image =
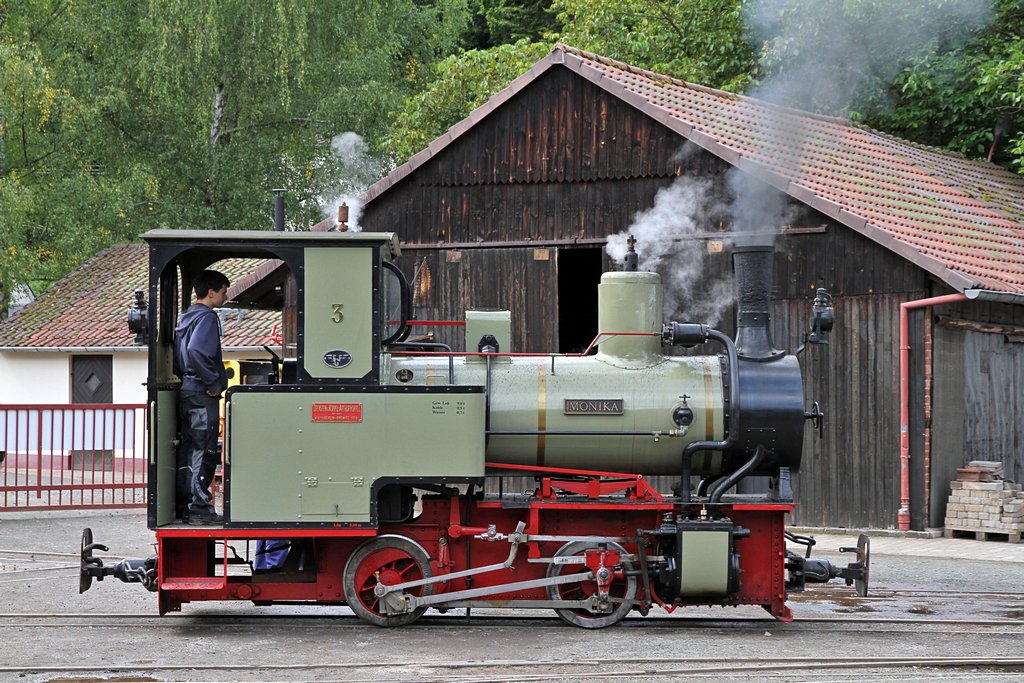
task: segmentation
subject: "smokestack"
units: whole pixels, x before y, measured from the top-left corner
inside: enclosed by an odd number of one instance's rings
[[[284,231],[284,194],[286,190],[282,188],[271,190],[275,193],[274,208],[274,227],[275,231],[282,232]]]
[[[758,361],[770,361],[782,357],[784,353],[774,348],[771,336],[770,305],[770,292],[772,280],[773,250],[772,245],[758,245],[742,246],[736,245],[733,250],[733,262],[737,288],[737,329],[735,345],[740,359]]]

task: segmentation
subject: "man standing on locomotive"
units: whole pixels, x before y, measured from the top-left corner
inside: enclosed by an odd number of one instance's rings
[[[175,332],[174,371],[181,380],[179,399],[180,443],[177,453],[176,503],[178,516],[189,525],[221,524],[224,519],[215,512],[210,486],[220,457],[218,445],[220,394],[227,389],[227,377],[223,363],[220,321],[213,309],[222,306],[226,300],[229,281],[221,272],[205,270],[194,279],[195,303],[180,316]]]

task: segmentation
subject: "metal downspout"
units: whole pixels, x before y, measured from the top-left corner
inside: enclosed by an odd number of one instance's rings
[[[909,311],[913,309],[924,308],[942,304],[967,301],[968,297],[963,294],[953,294],[910,301],[900,304],[900,330],[899,345],[900,385],[900,507],[898,513],[898,527],[900,531],[910,531],[910,488],[909,465],[910,453],[909,426]]]

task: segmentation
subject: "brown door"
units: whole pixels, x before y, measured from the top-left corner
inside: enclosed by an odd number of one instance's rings
[[[112,355],[72,355],[71,403],[113,403],[112,373]]]

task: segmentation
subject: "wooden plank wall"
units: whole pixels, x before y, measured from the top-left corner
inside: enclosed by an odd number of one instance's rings
[[[960,331],[936,325],[934,333],[934,400],[930,482],[929,526],[943,526],[950,492],[949,483],[957,478],[956,469],[964,464],[965,390],[964,333]]]
[[[397,263],[410,279],[426,264],[432,281],[427,297],[418,299],[414,310],[419,319],[464,320],[465,310],[485,309],[511,310],[512,314],[512,352],[548,350],[529,347],[533,338],[557,338],[557,262],[555,249],[507,248],[506,249],[412,250],[404,252]],[[449,344],[456,351],[464,350],[464,327],[437,327],[432,329],[438,341]]]
[[[964,331],[964,352],[965,380],[963,464],[971,460],[988,460],[1001,461],[1004,466],[1004,477],[1015,482],[1024,482],[1024,342],[1007,340],[1005,335]]]
[[[930,526],[943,525],[950,480],[955,479],[956,469],[973,460],[995,460],[1003,462],[1005,476],[1013,481],[1024,482],[1024,372],[1024,345],[1020,331],[1024,330],[1024,306],[982,301],[970,301],[941,307],[931,312],[939,319],[935,325],[934,408],[930,494]],[[975,323],[991,328],[1003,327],[1011,333],[973,331],[964,327]]]
[[[499,108],[403,180],[366,205],[360,223],[364,229],[396,231],[404,242],[414,244],[563,239],[603,237],[627,228],[636,212],[652,205],[655,193],[682,173],[724,173],[728,166],[708,154],[679,155],[686,141],[648,117],[638,116],[633,108],[567,70],[556,67],[516,95],[516,105]]]

